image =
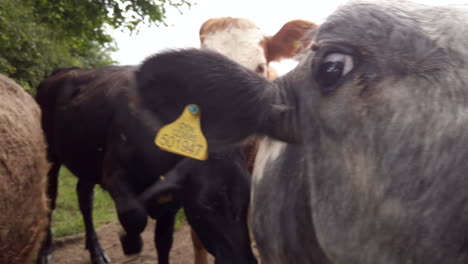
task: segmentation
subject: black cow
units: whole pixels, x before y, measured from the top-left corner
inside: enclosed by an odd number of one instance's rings
[[[261,78],[222,56],[208,51],[184,50],[160,53],[144,62],[137,75],[138,86],[145,104],[165,122],[174,120],[185,104],[197,103],[204,113],[201,122],[211,150],[220,150],[253,134],[263,134],[275,139],[266,139],[272,150],[262,163],[256,162],[253,183],[253,202],[252,226],[263,263],[333,263],[386,264],[407,263],[430,264],[468,264],[468,14],[467,9],[425,6],[405,1],[354,1],[341,7],[320,26],[308,56],[290,73],[273,82]]]
[[[157,220],[155,232],[155,242],[158,254],[158,263],[168,263],[176,212],[183,205],[186,209],[187,217],[207,249],[215,256],[217,263],[256,263],[250,247],[246,221],[249,196],[249,188],[244,155],[240,149],[231,149],[221,154],[216,154],[203,163],[189,160],[180,164],[181,168],[175,167],[184,157],[163,151],[153,144],[156,133],[163,125],[154,113],[149,112],[141,104],[134,85],[135,66],[111,66],[92,69],[69,68],[57,71],[38,86],[36,98],[43,112],[42,123],[49,146],[48,155],[53,165],[49,173],[49,196],[54,210],[57,191],[57,178],[60,165],[65,165],[79,178],[77,189],[80,207],[86,227],[86,247],[90,252],[92,264],[110,261],[99,244],[92,222],[93,187],[98,183],[110,193],[115,203],[119,220],[126,233],[120,237],[125,254],[139,253],[143,244],[140,235],[146,226],[148,215]],[[140,197],[147,188],[165,180],[169,182],[178,181],[181,185],[162,185],[168,187],[159,191],[160,195],[150,195],[145,198]],[[51,236],[49,227],[49,234],[43,245],[39,262],[46,263],[51,250]],[[166,177],[161,177],[172,169],[176,169]],[[207,230],[213,231],[214,236],[206,235]],[[174,198],[165,202],[168,194]]]
[[[179,163],[176,168],[166,174],[167,180],[155,184],[141,195],[140,199],[145,201],[152,197],[157,197],[168,191],[174,191],[182,203],[189,223],[208,251],[216,257],[215,263],[257,263],[252,254],[247,225],[247,219],[250,185],[250,175],[247,170],[247,164],[243,147],[236,148],[218,153],[212,153],[207,161],[200,161],[192,159],[186,159]],[[206,263],[206,259],[198,259],[202,263]]]

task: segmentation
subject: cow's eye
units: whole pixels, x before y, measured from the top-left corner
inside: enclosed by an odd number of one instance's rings
[[[333,91],[336,86],[336,83],[343,77],[352,70],[354,66],[353,57],[349,55],[338,53],[331,53],[325,57],[322,61],[320,65],[316,76],[316,80],[322,89],[325,93]]]

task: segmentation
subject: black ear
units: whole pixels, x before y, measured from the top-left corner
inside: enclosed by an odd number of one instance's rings
[[[185,106],[189,104],[196,104],[200,106],[201,112],[201,123],[202,129],[208,141],[210,148],[225,144],[231,144],[259,131],[263,120],[267,119],[268,111],[273,100],[272,83],[216,52],[193,49],[171,51],[160,53],[146,60],[140,68],[137,74],[137,83],[144,105],[157,115],[164,123],[172,122],[181,114]]]
[[[275,106],[281,98],[278,85],[256,74],[217,52],[196,49],[161,52],[143,62],[136,76],[138,90],[142,98],[143,105],[151,111],[164,123],[172,122],[181,114],[185,106],[189,104],[196,104],[200,106],[201,112],[201,126],[206,137],[211,151],[215,151],[227,145],[238,142],[253,134],[260,133],[270,134],[272,124],[279,124],[278,118],[282,117]]]

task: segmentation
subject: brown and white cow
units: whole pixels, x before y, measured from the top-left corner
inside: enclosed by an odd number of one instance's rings
[[[309,34],[311,30],[317,27],[316,23],[304,20],[292,20],[283,25],[281,29],[273,36],[267,36],[251,21],[244,18],[222,17],[209,19],[201,25],[199,36],[200,36],[201,48],[214,50],[226,56],[247,68],[256,72],[261,75],[270,79],[275,79],[278,75],[274,68],[269,67],[269,62],[276,62],[285,59],[293,58],[309,46],[310,42]]]
[[[341,7],[326,19],[315,34],[315,44],[297,68],[273,82],[269,81],[216,53],[192,49],[158,54],[144,62],[137,75],[138,88],[146,104],[166,123],[173,121],[186,104],[197,103],[204,112],[201,123],[211,151],[221,150],[254,134],[263,134],[288,143],[277,147],[265,162],[261,177],[252,184],[260,199],[253,199],[256,207],[253,228],[263,263],[275,264],[292,263],[336,264],[340,263],[379,264],[413,263],[418,264],[468,264],[468,34],[468,10],[464,8],[436,7],[417,4],[406,1],[384,1],[355,0]]]

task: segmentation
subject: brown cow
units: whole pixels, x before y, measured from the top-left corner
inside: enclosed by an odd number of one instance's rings
[[[48,165],[46,158],[46,146],[40,122],[40,111],[33,98],[12,80],[0,74],[0,97],[2,101],[0,108],[0,263],[17,264],[26,264],[33,263],[36,257],[39,246],[45,232],[45,227],[47,223],[46,188],[46,176]]]

